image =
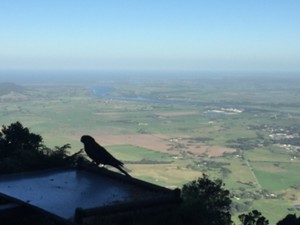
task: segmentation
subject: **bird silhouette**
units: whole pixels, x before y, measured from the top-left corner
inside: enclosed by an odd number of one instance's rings
[[[80,140],[84,145],[84,149],[86,153],[97,165],[101,164],[106,165],[110,165],[116,168],[126,175],[130,177],[130,175],[122,168],[124,164],[120,161],[115,158],[103,147],[96,142],[94,138],[88,135],[83,135]]]

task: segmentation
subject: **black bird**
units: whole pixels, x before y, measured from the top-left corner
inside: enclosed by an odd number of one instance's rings
[[[97,165],[101,164],[106,165],[110,165],[116,168],[126,175],[130,177],[130,175],[122,168],[124,164],[120,161],[115,158],[103,147],[96,142],[94,138],[88,135],[84,135],[81,137],[81,141],[84,145],[84,149],[87,154]]]

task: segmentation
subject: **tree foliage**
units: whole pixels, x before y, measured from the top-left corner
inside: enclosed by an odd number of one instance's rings
[[[53,149],[48,148],[43,144],[43,140],[41,136],[37,134],[31,133],[28,128],[23,126],[20,122],[16,122],[7,126],[3,125],[0,134],[0,174],[36,170],[61,166],[65,166],[74,164],[76,162],[78,154],[71,156],[68,155],[69,144],[64,145],[60,147],[57,146]]]
[[[278,222],[277,225],[300,225],[300,217],[296,218],[298,217],[294,214],[288,214],[286,217]]]
[[[182,197],[184,201],[183,212],[184,219],[186,224],[216,225],[223,225],[232,224],[230,210],[231,201],[230,196],[230,192],[224,189],[222,180],[218,179],[214,181],[210,180],[206,174],[203,174],[203,177],[184,185],[182,189]]]
[[[269,221],[263,216],[262,215],[258,210],[253,210],[247,214],[243,214],[239,215],[239,218],[242,223],[242,225],[268,225],[269,223]]]

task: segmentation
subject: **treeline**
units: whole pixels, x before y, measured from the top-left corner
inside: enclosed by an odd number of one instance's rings
[[[228,140],[226,144],[226,147],[242,150],[250,150],[254,149],[258,147],[264,147],[268,146],[274,142],[268,138],[265,138],[257,137],[255,138],[238,138],[234,140]]]
[[[40,135],[36,134],[30,132],[28,128],[24,127],[19,121],[8,126],[3,125],[0,134],[0,174],[14,173],[18,172],[38,170],[49,168],[56,168],[54,167],[73,165],[77,162],[77,160],[79,153],[76,153],[70,156],[68,150],[71,146],[68,144],[61,146],[57,146],[52,149],[48,147],[43,144],[43,139]]]

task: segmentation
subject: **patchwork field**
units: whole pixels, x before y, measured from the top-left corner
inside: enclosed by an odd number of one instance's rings
[[[253,209],[259,209],[273,224],[289,213],[300,213],[293,206],[300,203],[300,179],[298,174],[300,170],[300,115],[299,111],[300,101],[300,80],[263,77],[248,78],[234,77],[215,77],[193,77],[181,79],[157,78],[150,79],[133,77],[127,79],[98,77],[96,82],[71,84],[66,82],[37,84],[32,83],[22,84],[26,91],[22,95],[12,92],[0,97],[0,123],[4,125],[19,121],[33,132],[42,135],[45,144],[50,147],[71,143],[70,152],[75,152],[83,147],[79,137],[85,134],[92,135],[98,143],[106,147],[114,156],[123,161],[132,176],[171,188],[180,187],[184,184],[199,177],[204,173],[208,174],[212,179],[221,178],[231,192],[235,203],[236,214]]]

